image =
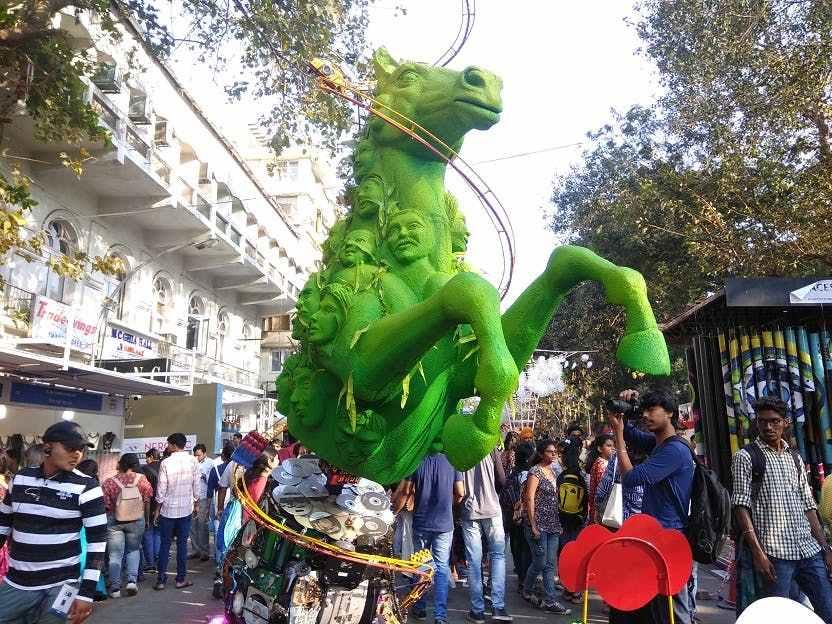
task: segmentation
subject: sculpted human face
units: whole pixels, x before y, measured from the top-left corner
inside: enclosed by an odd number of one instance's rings
[[[322,299],[318,310],[312,316],[310,320],[309,331],[309,341],[316,344],[325,344],[330,342],[334,339],[343,320],[343,313],[340,307],[334,298],[329,295],[325,295]]]
[[[356,197],[357,210],[360,216],[365,217],[375,216],[384,204],[384,190],[382,182],[377,176],[370,176],[357,188]]]
[[[430,224],[427,219],[417,212],[413,211],[406,211],[397,214],[390,220],[387,239],[390,249],[396,259],[404,264],[409,264],[429,255],[434,242]]]
[[[361,141],[357,146],[354,152],[354,173],[356,178],[360,180],[369,175],[376,162],[376,153],[374,147],[368,142]]]
[[[299,294],[296,309],[296,313],[292,329],[292,337],[300,340],[305,329],[309,325],[311,317],[318,308],[320,303],[320,292],[316,283],[316,275],[312,274]]]
[[[344,266],[351,267],[361,264],[367,264],[372,263],[372,255],[375,251],[376,243],[375,236],[370,232],[366,230],[356,230],[351,232],[346,236],[341,250],[339,259]]]
[[[308,401],[312,377],[311,372],[307,369],[297,369],[293,377],[293,386],[290,401],[294,414],[299,414],[303,412]]]

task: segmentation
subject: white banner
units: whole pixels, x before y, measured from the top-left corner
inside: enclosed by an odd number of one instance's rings
[[[70,318],[73,318],[71,334],[71,349],[90,353],[94,346],[96,331],[96,320],[95,316],[80,310],[73,310],[71,307],[43,296],[37,296],[32,314],[31,333],[31,338],[47,339],[51,342],[62,344],[66,341],[68,327]]]
[[[100,359],[113,359],[117,360],[128,359],[153,359],[157,357],[152,339],[137,333],[111,326],[107,330],[107,334],[104,340],[103,352]]]
[[[122,453],[135,453],[143,457],[148,450],[155,447],[161,454],[167,447],[167,437],[143,437],[141,438],[131,438],[123,440],[122,449]],[[186,434],[186,446],[185,450],[191,451],[197,442],[197,434]]]
[[[813,283],[791,292],[790,295],[790,303],[795,304],[828,304],[832,303],[832,279],[825,279]]]

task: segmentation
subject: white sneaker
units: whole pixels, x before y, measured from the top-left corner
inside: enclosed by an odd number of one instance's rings
[[[135,596],[138,592],[138,588],[136,582],[127,582],[125,589],[127,596]]]
[[[121,591],[119,590],[114,590],[116,591],[112,591],[109,593],[109,597],[113,599],[121,598]]]

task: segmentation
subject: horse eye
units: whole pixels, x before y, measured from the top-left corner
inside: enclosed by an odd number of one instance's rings
[[[404,84],[410,84],[416,80],[420,77],[417,71],[410,70],[406,70],[398,77],[398,82]]]

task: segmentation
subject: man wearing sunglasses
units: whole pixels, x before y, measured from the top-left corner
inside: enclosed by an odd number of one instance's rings
[[[39,466],[22,469],[15,476],[0,506],[0,546],[9,540],[9,574],[0,586],[0,624],[23,622],[46,624],[82,624],[92,612],[93,597],[103,564],[106,541],[106,518],[102,491],[97,481],[76,469],[89,445],[86,435],[75,422],[61,421],[49,427],[43,435],[43,463]],[[86,531],[87,549],[85,569],[81,569],[81,529]]]

